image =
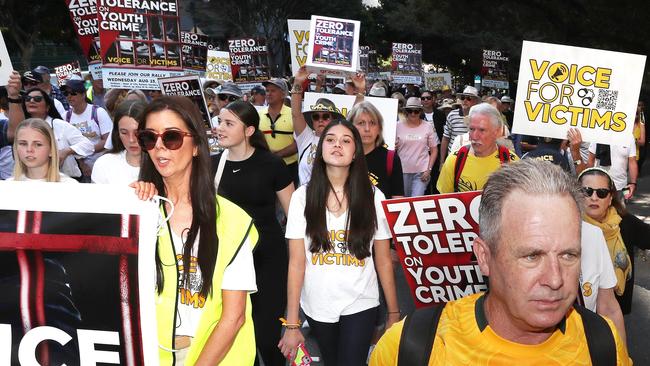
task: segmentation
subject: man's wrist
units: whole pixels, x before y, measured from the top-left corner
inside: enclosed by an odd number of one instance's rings
[[[294,94],[301,93],[303,92],[303,88],[301,84],[294,84],[291,89],[290,94]]]

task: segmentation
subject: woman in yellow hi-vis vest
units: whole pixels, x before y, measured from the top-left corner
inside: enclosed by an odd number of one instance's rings
[[[255,342],[249,293],[257,291],[252,251],[257,242],[258,235],[250,217],[236,205],[216,195],[210,169],[210,161],[207,140],[199,110],[189,99],[182,97],[162,97],[149,104],[139,122],[138,141],[145,152],[140,173],[140,181],[153,183],[160,195],[173,202],[161,204],[161,214],[170,218],[159,232],[156,255],[157,293],[156,309],[158,331],[160,365],[252,365],[255,357]]]

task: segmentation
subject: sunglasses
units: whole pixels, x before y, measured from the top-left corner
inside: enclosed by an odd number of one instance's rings
[[[25,102],[29,102],[33,101],[37,103],[39,103],[43,101],[44,99],[44,97],[39,95],[37,96],[30,96],[28,95],[23,98]]]
[[[421,112],[420,110],[414,109],[407,109],[406,112],[408,114],[418,114],[418,116]]]
[[[67,97],[68,96],[75,96],[79,94],[79,93],[73,91],[69,91],[65,90],[67,91],[62,91],[62,94]]]
[[[466,100],[472,100],[473,97],[472,96],[468,96],[462,95],[457,98],[461,100],[461,101]]]
[[[423,101],[428,100],[432,100],[432,97],[430,96],[425,96],[421,97],[422,102]]]
[[[600,188],[596,189],[589,187],[582,187],[581,189],[583,193],[586,197],[591,197],[595,191],[598,198],[603,199],[607,197],[610,193],[610,190],[606,188]]]
[[[219,94],[218,96],[219,100],[224,101],[229,100],[227,101],[232,102],[238,100],[239,98],[235,96],[231,95],[223,94]]]
[[[332,116],[331,115],[330,113],[313,113],[312,115],[312,119],[313,121],[326,120],[330,120]]]
[[[158,133],[148,130],[142,130],[137,132],[137,137],[140,147],[148,151],[154,149],[159,137],[160,137],[165,148],[172,150],[178,150],[183,144],[185,136],[193,136],[191,133],[178,130],[167,130],[162,133]]]

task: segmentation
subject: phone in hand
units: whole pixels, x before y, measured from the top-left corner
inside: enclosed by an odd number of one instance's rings
[[[292,366],[307,366],[311,365],[312,361],[312,359],[307,350],[304,344],[299,344],[297,350],[296,355],[292,363]]]

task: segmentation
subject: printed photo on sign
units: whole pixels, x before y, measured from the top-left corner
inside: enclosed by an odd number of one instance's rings
[[[647,56],[553,44],[525,41],[523,42],[514,118],[513,133],[562,139],[566,139],[568,128],[575,127],[580,129],[583,141],[605,144],[625,145],[632,134],[637,104]]]
[[[473,243],[479,232],[478,221],[481,191],[468,192],[387,200],[382,202],[402,268],[412,293],[417,308],[452,301],[476,293],[487,290],[487,280],[482,274],[473,252]]]
[[[406,83],[417,84],[422,82],[422,44],[400,43],[392,43],[392,51],[391,74],[393,76],[393,80],[398,83]]]
[[[325,17],[312,14],[309,35],[307,55],[307,66],[310,72],[325,74],[339,75],[343,75],[356,73],[358,65],[360,22],[353,20]]]
[[[232,75],[230,63],[230,57],[229,53],[224,51],[208,50],[207,54],[208,56],[205,73],[206,80],[227,81],[232,81]]]
[[[228,40],[229,50],[231,61],[231,69],[233,77],[233,81],[237,83],[244,83],[258,81],[270,80],[270,72],[267,47],[265,38],[244,38],[242,39],[234,39]]]
[[[306,63],[307,55],[307,51],[309,38],[310,20],[300,20],[288,19],[289,44],[290,44],[292,74],[295,75],[298,71],[298,69]]]
[[[81,185],[62,183],[2,182],[2,192],[7,195],[0,204],[0,291],[0,363],[4,365],[63,364],[73,365],[116,364],[157,364],[157,342],[155,316],[151,311],[154,306],[154,247],[156,234],[157,210],[154,204],[138,200],[131,188],[102,185]],[[91,202],[86,197],[95,197]]]

